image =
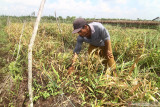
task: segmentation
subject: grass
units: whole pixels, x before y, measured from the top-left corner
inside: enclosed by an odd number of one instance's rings
[[[34,47],[33,54],[33,66],[34,78],[33,82],[34,96],[34,101],[36,102],[42,98],[46,99],[52,96],[55,98],[63,97],[63,101],[62,99],[56,102],[55,106],[58,105],[62,105],[69,104],[73,106],[75,105],[86,106],[120,106],[125,105],[127,106],[130,102],[134,103],[139,102],[160,102],[160,90],[159,92],[160,86],[160,65],[159,67],[160,59],[160,31],[154,29],[121,28],[123,27],[106,25],[104,26],[109,30],[111,37],[113,51],[117,64],[117,77],[111,76],[110,71],[105,69],[102,63],[102,59],[94,55],[94,51],[91,56],[87,54],[87,47],[83,47],[82,51],[78,59],[75,64],[76,71],[71,75],[67,75],[67,68],[70,66],[72,57],[72,51],[76,43],[76,35],[72,34],[72,24],[61,24],[62,33],[60,33],[56,25],[52,23],[41,23],[38,32]],[[20,56],[17,62],[18,65],[16,69],[20,69],[23,71],[27,72],[27,50],[29,41],[32,33],[33,27],[33,23],[27,23],[23,34],[22,41],[22,47],[20,52]],[[8,38],[11,44],[12,42],[12,47],[10,51],[14,56],[12,61],[14,61],[16,57],[17,46],[23,25],[19,23],[13,23],[8,26],[5,29],[9,36]],[[23,75],[19,72],[16,75],[14,71],[14,76],[20,78],[20,81],[22,81],[20,77],[18,77]]]

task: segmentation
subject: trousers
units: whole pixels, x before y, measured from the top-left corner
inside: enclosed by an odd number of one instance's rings
[[[100,56],[100,57],[104,58],[104,61],[102,62],[105,66],[107,69],[108,67],[111,68],[111,70],[115,70],[116,68],[116,63],[114,59],[114,57],[109,59],[108,58],[106,52],[105,46],[97,47],[99,46],[94,46],[90,44],[88,50],[89,55],[95,48],[95,54]],[[112,50],[108,50],[111,51],[112,53]]]

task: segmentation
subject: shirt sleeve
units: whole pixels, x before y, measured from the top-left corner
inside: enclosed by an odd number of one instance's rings
[[[101,37],[102,35],[102,40],[107,41],[105,40],[110,40],[110,35],[107,29],[103,26],[102,29],[102,33]]]
[[[79,54],[80,53],[83,41],[83,38],[79,36],[77,38],[77,42],[74,50],[73,53]]]

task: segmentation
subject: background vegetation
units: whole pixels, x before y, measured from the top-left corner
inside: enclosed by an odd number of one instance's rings
[[[70,66],[72,57],[72,51],[76,43],[76,39],[77,35],[73,35],[72,32],[73,28],[71,22],[75,17],[70,18],[67,22],[60,20],[60,28],[63,30],[60,32],[53,16],[51,19],[44,17],[41,22],[35,43],[33,53],[33,75],[34,105],[37,106],[43,106],[47,105],[52,107],[63,106],[119,106],[126,105],[126,106],[145,102],[154,105],[158,105],[160,100],[160,41],[160,32],[159,28],[153,29],[144,28],[126,27],[122,27],[119,25],[113,26],[106,24],[103,25],[110,31],[113,52],[117,66],[117,77],[111,75],[109,69],[105,69],[102,63],[103,59],[96,56],[93,51],[91,55],[88,55],[87,50],[88,44],[83,45],[83,48],[79,57],[75,64],[76,71],[69,75],[67,73],[67,68]],[[27,80],[27,61],[28,45],[33,29],[35,17],[29,17],[25,23],[25,26],[21,43],[21,48],[20,53],[17,59],[18,44],[20,40],[20,36],[22,32],[23,23],[25,18],[19,17],[21,18],[13,17],[10,18],[3,16],[0,21],[1,33],[0,32],[1,40],[1,50],[0,48],[1,65],[0,69],[2,69],[0,73],[4,75],[1,76],[1,97],[0,101],[2,105],[9,106],[27,106],[29,101],[28,97]]]

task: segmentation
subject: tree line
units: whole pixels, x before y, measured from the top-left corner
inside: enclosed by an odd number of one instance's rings
[[[29,16],[31,15],[27,16],[11,16],[1,15],[0,18],[1,21],[4,20],[3,22],[7,21],[5,20],[10,20],[12,22],[23,22],[24,20],[28,22],[32,22],[33,20],[33,23],[36,19],[36,16]],[[72,17],[68,16],[65,18],[61,17],[63,16],[58,16],[57,19],[58,20],[61,22],[74,22],[72,21],[76,19],[76,17],[74,16],[70,16]],[[52,22],[56,21],[56,17],[54,16],[42,16],[41,21],[44,22],[44,21],[47,22]]]
[[[35,21],[36,19],[36,18],[35,14],[31,14],[33,15],[23,16],[14,16],[0,15],[0,18],[1,20],[10,19],[11,22],[23,22],[24,20],[28,22]],[[68,16],[65,18],[61,16],[57,16],[57,20],[59,20],[59,22],[71,23],[77,18],[79,17],[73,16]],[[126,19],[112,18],[84,18],[87,20],[97,21],[98,20],[104,21],[113,20],[132,20],[130,19]],[[56,17],[54,16],[42,16],[41,21],[44,22],[52,22],[56,21]],[[141,19],[136,19],[139,20]]]

